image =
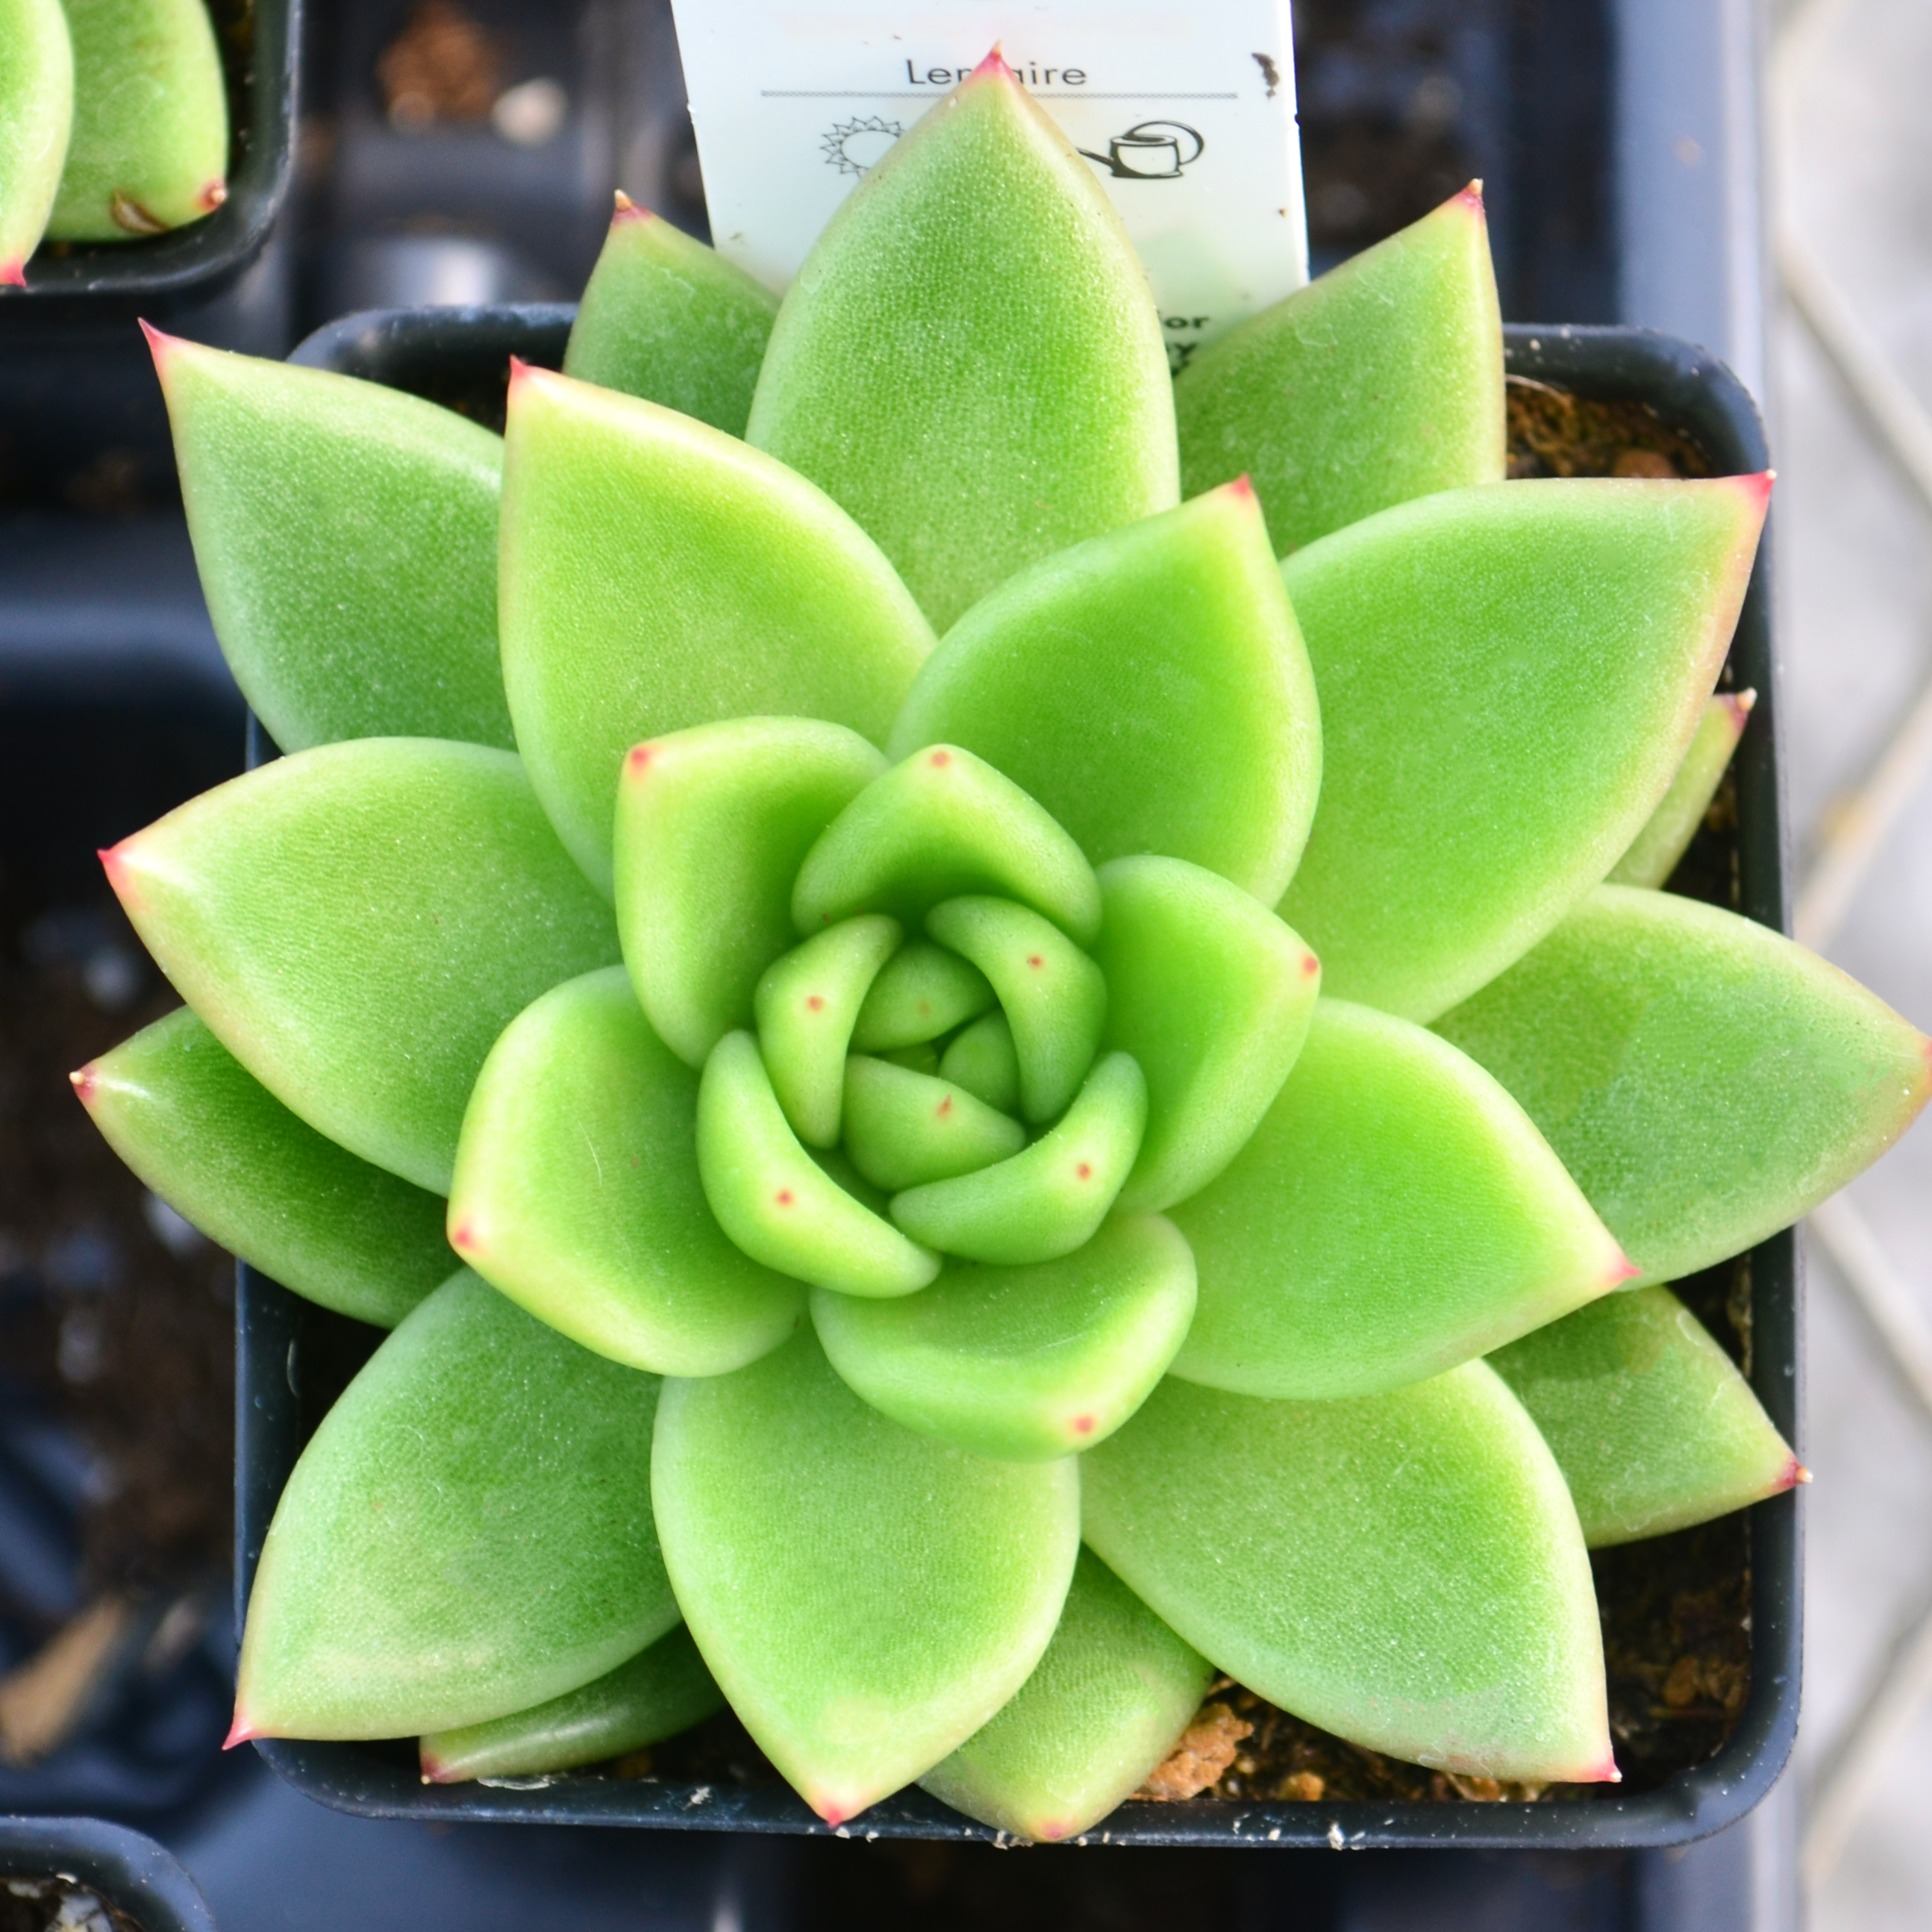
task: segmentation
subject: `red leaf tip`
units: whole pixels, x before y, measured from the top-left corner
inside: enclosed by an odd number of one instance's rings
[[[1459,203],[1479,216],[1484,214],[1484,182],[1480,177],[1471,180],[1452,200],[1453,203]]]
[[[1256,494],[1251,478],[1244,472],[1223,486],[1226,494],[1233,500],[1252,504],[1256,501]]]
[[[1781,1493],[1798,1486],[1810,1484],[1814,1480],[1812,1472],[1792,1455],[1788,1460],[1772,1493]]]
[[[196,205],[205,212],[212,212],[224,206],[229,197],[229,191],[225,179],[217,178],[205,184],[196,197]]]
[[[1606,1274],[1606,1286],[1612,1288],[1639,1278],[1644,1270],[1620,1251]]]
[[[968,80],[976,80],[982,78],[1013,80],[1016,77],[1004,57],[1001,43],[996,43],[973,71]]]
[[[226,1750],[265,1736],[238,1707],[231,1729],[223,1744],[222,1749]]]
[[[76,1096],[84,1106],[91,1105],[96,1088],[98,1076],[95,1064],[91,1062],[82,1068],[70,1072],[68,1078]]]
[[[143,318],[138,322],[149,347],[158,374],[165,378],[168,359],[182,339],[158,328]]]
[[[24,273],[24,257],[17,256],[0,262],[0,286],[25,287],[26,284]]]
[[[636,203],[621,190],[615,191],[613,225],[622,223],[646,223],[657,218],[652,210]]]
[[[1754,688],[1748,688],[1740,692],[1719,694],[1721,700],[1731,713],[1736,728],[1742,731],[1746,721],[1755,706],[1758,695]]]

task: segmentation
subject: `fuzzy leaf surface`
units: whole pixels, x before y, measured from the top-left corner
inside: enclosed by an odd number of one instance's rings
[[[1662,887],[1688,848],[1712,803],[1748,720],[1755,693],[1716,693],[1708,701],[1684,759],[1666,794],[1631,844],[1607,876],[1607,883],[1637,886]]]
[[[754,1002],[760,1054],[773,1089],[794,1132],[809,1147],[830,1148],[840,1140],[848,1047],[854,1024],[877,974],[899,945],[903,931],[896,921],[880,914],[848,919],[789,950],[774,962],[759,981]]]
[[[845,1064],[844,1144],[850,1159],[867,1180],[888,1192],[979,1170],[1019,1152],[1027,1144],[1026,1130],[1012,1117],[986,1106],[962,1087],[870,1056],[854,1054]]]
[[[52,208],[64,164],[74,106],[72,46],[62,0],[0,0],[0,286],[22,284],[24,263],[37,247]]]

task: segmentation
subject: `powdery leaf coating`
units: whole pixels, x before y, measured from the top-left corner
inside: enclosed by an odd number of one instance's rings
[[[742,436],[761,361],[778,304],[777,298],[738,266],[620,193],[615,216],[580,301],[564,357],[566,375],[643,398],[696,418],[730,436]]]
[[[1034,1843],[1059,1841],[1085,1832],[1137,1789],[1184,1732],[1214,1675],[1211,1665],[1148,1610],[1088,1550],[1082,1549],[1053,1641],[1022,1690],[981,1731],[919,1780],[922,1787],[968,1816]]]
[[[1307,658],[1252,490],[1238,483],[1046,559],[994,590],[959,620],[921,670],[892,730],[895,756],[936,740],[963,745],[1004,772],[1069,830],[1095,866],[1126,854],[1160,852],[1219,872],[1272,905],[1292,878],[1314,815],[1322,766],[1318,706]]]
[[[1596,1548],[1660,1534],[1708,1520],[1788,1489],[1808,1478],[1729,1357],[1676,1297],[1660,1285],[1609,1297],[1498,1351],[1490,1363],[1523,1403],[1564,1472],[1588,1545]]]
[[[201,581],[224,654],[251,707],[284,751],[376,735],[436,736],[511,748],[514,742],[500,669],[496,630],[496,541],[503,452],[501,439],[452,411],[374,382],[221,351],[151,331]]]
[[[436,1192],[447,1192],[463,1111],[485,1055],[504,1026],[535,997],[562,981],[617,960],[610,909],[586,884],[556,840],[514,754],[476,746],[415,739],[370,739],[292,754],[202,794],[103,854],[109,878],[137,932],[170,980],[237,1060],[309,1124],[364,1159]]]
[[[706,1661],[758,1744],[821,1818],[835,1826],[918,1777],[972,1735],[1021,1688],[1051,1639],[1073,1568],[1078,1538],[1078,1480],[1072,1460],[1020,1464],[976,1457],[900,1427],[846,1388],[808,1334],[732,1376],[667,1384],[652,1459],[652,1503],[676,1596]]]
[[[62,0],[0,0],[0,286],[24,285],[23,266],[38,244],[52,208],[64,164],[74,107],[72,46]]]
[[[1677,1279],[1737,1253],[1795,1221],[1861,1172],[1906,1130],[1932,1093],[1931,1042],[1841,971],[1776,933],[1735,914],[1672,895],[1610,885],[1592,892],[1544,941],[1500,979],[1442,1019],[1436,1030],[1495,1074],[1535,1122],[1603,1220],[1650,1282]]]
[[[845,1064],[844,1146],[860,1173],[876,1186],[890,1192],[976,1171],[1018,1153],[1027,1143],[1026,1131],[1017,1120],[980,1101],[962,1087],[868,1056],[854,1054]]]
[[[896,921],[880,914],[848,919],[785,952],[772,963],[758,982],[754,1002],[760,1051],[775,1094],[794,1132],[809,1147],[829,1149],[840,1139],[848,1051],[856,1019],[877,974],[900,943],[903,931]]]
[[[1277,554],[1287,554],[1337,529],[1415,496],[1504,478],[1506,433],[1501,317],[1480,190],[1474,184],[1433,212],[1243,324],[1198,352],[1174,382],[1184,490],[1191,496],[1246,473],[1258,491]]]
[[[1764,514],[1768,478],[1684,482],[1556,479],[1444,492],[1379,514],[1291,556],[1282,566],[1321,688],[1327,775],[1307,853],[1280,910],[1321,956],[1329,992],[1425,1022],[1484,984],[1535,943],[1625,850],[1664,794],[1688,748],[1734,628]]]
[[[982,1455],[1010,1460],[1045,1460],[1084,1450],[1118,1429],[1148,1396],[1180,1344],[1195,1306],[1195,1267],[1186,1244],[1171,1223],[1155,1216],[1115,1216],[1091,1240],[1066,1257],[1022,1267],[951,1265],[922,1294],[898,1301],[867,1301],[816,1292],[812,1313],[821,1343],[842,1378],[871,1404],[907,1426]]]
[[[1424,1766],[1505,1780],[1596,1781],[1614,1778],[1596,1604],[1585,1545],[1561,1474],[1527,1414],[1491,1369],[1478,1361],[1390,1394],[1337,1402],[1268,1402],[1167,1378],[1120,1433],[1082,1458],[1084,1534],[1093,1548],[1137,1594],[1221,1670],[1293,1714],[1365,1745]]]
[[[747,437],[823,487],[874,535],[940,630],[1014,572],[1088,537],[1171,508],[1178,500],[1172,387],[1159,319],[1138,261],[1106,193],[1052,122],[996,58],[922,118],[868,173],[820,235],[781,308],[752,406]]]
[[[531,1776],[575,1768],[637,1750],[688,1728],[722,1707],[724,1700],[682,1624],[605,1676],[534,1708],[474,1726],[430,1734],[420,1739],[419,1758],[424,1781],[441,1784],[488,1778]]]
[[[508,394],[499,602],[503,674],[518,745],[560,836],[590,876],[609,890],[614,802],[625,752],[639,741],[719,720],[764,716],[828,719],[880,743],[932,640],[931,630],[874,542],[812,484],[733,438],[659,406],[518,364]]]
[[[1132,1053],[1148,1077],[1149,1122],[1139,1156],[1120,1199],[1124,1207],[1159,1211],[1198,1192],[1235,1157],[1274,1100],[1302,1047],[1321,983],[1320,964],[1292,930],[1252,898],[1215,874],[1178,860],[1153,856],[1118,860],[1101,868],[1104,926],[1094,954],[1108,985],[1104,1046]]]
[[[958,956],[931,942],[915,940],[902,948],[885,966],[868,992],[853,1030],[852,1046],[857,1052],[868,1053],[913,1046],[938,1038],[994,1008],[997,997],[982,974]]]
[[[1606,878],[1609,884],[1661,888],[1670,877],[1704,819],[1755,704],[1754,692],[1715,694],[1708,702],[1684,761],[1649,819]]]
[[[1424,1029],[1365,1007],[1324,999],[1318,1003],[1300,1058],[1257,1131],[1216,1181],[1172,1211],[1197,1256],[1201,1304],[1174,1372],[1192,1380],[1254,1396],[1315,1400],[1371,1394],[1441,1373],[1568,1312],[1630,1279],[1635,1271],[1524,1112],[1484,1069]]]
[[[796,1282],[763,1267],[727,1238],[709,1209],[699,1176],[694,1127],[699,1078],[656,1036],[638,1007],[622,968],[572,980],[544,994],[510,1023],[485,1060],[466,1112],[448,1214],[450,1244],[477,1272],[530,1313],[598,1354],[656,1374],[714,1375],[742,1366],[784,1340],[802,1318],[802,1294]]]
[[[661,1383],[578,1348],[464,1270],[454,1275],[393,1331],[326,1416],[298,1460],[277,1507],[251,1593],[239,1666],[236,1736],[359,1738],[411,1736],[470,1725],[526,1709],[599,1677],[678,1622],[650,1506],[652,1430]]]
[[[1003,1010],[995,1010],[963,1030],[948,1046],[936,1069],[940,1077],[962,1087],[988,1106],[1002,1112],[1018,1113],[1021,1093],[1018,1053],[1011,1027]]]
[[[75,1090],[107,1142],[142,1182],[212,1240],[297,1294],[364,1322],[392,1328],[448,1276],[454,1260],[444,1234],[445,1201],[350,1154],[298,1119],[239,1064],[190,1010],[184,1008],[154,1023],[73,1076]]]

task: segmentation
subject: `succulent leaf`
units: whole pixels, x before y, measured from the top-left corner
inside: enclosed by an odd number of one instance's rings
[[[1756,692],[1716,693],[1708,700],[1686,756],[1669,789],[1633,842],[1608,875],[1606,883],[1654,888],[1664,886],[1702,823],[1754,705]]]
[[[1253,480],[1278,554],[1286,554],[1336,530],[1410,499],[1441,490],[1502,481],[1505,475],[1504,385],[1500,311],[1480,189],[1474,184],[1432,212],[1241,325],[1198,352],[1174,382],[1184,490],[1190,496],[1244,473]]]
[[[899,944],[902,930],[896,921],[880,914],[850,918],[803,942],[773,962],[758,983],[754,1001],[760,1053],[775,1094],[794,1132],[809,1147],[830,1148],[839,1141],[846,1079],[847,1053],[855,1021],[876,975]]]
[[[105,1138],[146,1184],[208,1236],[283,1285],[326,1307],[380,1327],[392,1328],[448,1276],[454,1259],[444,1234],[445,1201],[350,1154],[300,1120],[242,1066],[190,1009],[183,1008],[152,1024],[73,1076],[74,1088]]]
[[[1707,1520],[1786,1490],[1808,1477],[1728,1356],[1682,1303],[1664,1286],[1654,1286],[1610,1297],[1516,1341],[1491,1357],[1491,1364],[1523,1403],[1564,1472],[1588,1543],[1596,1548],[1666,1533]]]
[[[699,1174],[694,1129],[698,1077],[652,1033],[620,968],[572,980],[543,995],[509,1024],[484,1062],[464,1118],[447,1220],[452,1245],[484,1279],[532,1314],[588,1349],[634,1368],[676,1376],[724,1373],[756,1358],[787,1338],[802,1317],[802,1294],[796,1282],[761,1266],[724,1236],[708,1207]]]
[[[1004,66],[994,60],[928,112],[868,174],[821,234],[780,310],[752,406],[747,437],[821,486],[874,536],[940,629],[1018,569],[1090,536],[1171,508],[1178,500],[1172,387],[1159,318],[1132,244],[1090,170]]]
[[[974,1456],[901,1427],[847,1390],[808,1334],[732,1376],[668,1384],[652,1457],[652,1496],[668,1566],[698,1648],[754,1739],[820,1816],[835,1826],[921,1774],[970,1736],[1020,1688],[1051,1639],[1073,1568],[1078,1538],[1078,1480],[1073,1460],[1019,1464]]]
[[[964,1029],[946,1047],[937,1070],[940,1077],[961,1087],[999,1112],[1012,1114],[1018,1112],[1021,1093],[1018,1054],[1011,1026],[1003,1011],[995,1010]]]
[[[1732,914],[1666,893],[1607,885],[1592,892],[1540,946],[1483,992],[1442,1018],[1436,1030],[1496,1075],[1534,1120],[1648,1282],[1680,1278],[1739,1252],[1804,1214],[1875,1160],[1914,1120],[1932,1090],[1932,1043],[1855,981],[1783,936]]]
[[[302,1119],[352,1152],[422,1186],[446,1193],[465,1103],[485,1055],[505,1024],[550,986],[617,959],[609,907],[586,886],[544,818],[517,757],[498,750],[428,740],[372,738],[286,756],[192,800],[103,855],[110,879],[137,932],[169,977],[236,1058]]]
[[[450,410],[376,383],[212,349],[149,331],[170,416],[190,533],[212,622],[238,685],[277,744],[289,752],[346,739],[382,736],[430,736],[511,748],[514,742],[496,648],[496,544],[503,450],[501,438]]]
[[[74,108],[72,46],[62,0],[0,0],[0,286],[24,285],[24,263],[38,244],[52,206],[64,164]]]
[[[1027,1143],[1026,1131],[1016,1120],[982,1103],[962,1087],[872,1057],[854,1054],[845,1064],[844,1145],[858,1171],[876,1186],[891,1192],[974,1172],[1017,1154]]]
[[[1105,923],[1094,956],[1106,979],[1108,997],[1103,1046],[1132,1054],[1148,1080],[1148,1126],[1138,1158],[1120,1199],[1122,1207],[1159,1211],[1200,1191],[1234,1160],[1268,1111],[1302,1047],[1320,986],[1320,964],[1295,934],[1263,906],[1219,877],[1180,860],[1153,856],[1117,860],[1100,870]]]
[[[571,377],[638,397],[689,416],[730,436],[742,437],[760,366],[778,304],[777,298],[733,262],[621,194],[605,242],[584,290],[565,353],[563,372]]]
[[[812,1314],[822,1346],[842,1378],[871,1405],[907,1426],[979,1454],[1015,1462],[1049,1460],[1086,1449],[1119,1427],[1147,1397],[1181,1342],[1195,1304],[1195,1269],[1187,1244],[1170,1222],[1154,1216],[1110,1217],[1090,1240],[1065,1257],[1023,1266],[952,1265],[920,1295],[887,1303],[815,1292]]]
[[[1367,1746],[1420,1764],[1503,1780],[1593,1781],[1614,1778],[1597,1609],[1586,1549],[1562,1474],[1528,1416],[1494,1372],[1476,1361],[1390,1394],[1336,1402],[1264,1401],[1166,1378],[1120,1433],[1082,1459],[1084,1531],[1088,1544],[1136,1594],[1220,1670],[1293,1714]]]
[[[386,1340],[323,1420],[298,1462],[278,1505],[253,1587],[239,1666],[236,1737],[385,1738],[451,1730],[522,1711],[596,1679],[670,1629],[679,1620],[649,1505],[652,1431],[661,1383],[578,1347],[464,1269],[421,1304]]]
[[[997,996],[983,975],[959,956],[931,942],[915,940],[902,948],[884,968],[868,991],[853,1030],[851,1044],[856,1052],[871,1053],[913,1046],[939,1038],[994,1007]]]
[[[1330,992],[1426,1022],[1482,986],[1534,944],[1625,850],[1666,790],[1688,746],[1734,627],[1764,513],[1767,478],[1688,482],[1538,480],[1442,493],[1382,512],[1289,556],[1282,568],[1321,690],[1327,774],[1308,850],[1280,910],[1321,955]]]
[[[1020,785],[1072,833],[1094,865],[1129,854],[1164,853],[1219,872],[1272,905],[1292,878],[1314,815],[1322,759],[1317,698],[1306,657],[1252,490],[1240,482],[1049,557],[996,590],[959,620],[922,668],[892,730],[895,756],[938,740],[966,746]]]
[[[1630,1279],[1634,1270],[1522,1108],[1480,1066],[1424,1029],[1363,1006],[1321,1000],[1300,1057],[1258,1130],[1220,1178],[1172,1213],[1197,1256],[1201,1304],[1174,1372],[1250,1396],[1318,1400],[1373,1394],[1436,1375],[1552,1320]]]
[[[530,1776],[572,1768],[632,1751],[680,1732],[719,1709],[724,1700],[684,1626],[681,1625],[604,1676],[534,1708],[471,1726],[432,1733],[420,1740],[419,1757],[424,1781],[441,1784],[484,1778]]]
[[[880,743],[932,639],[930,628],[873,542],[811,483],[745,445],[683,415],[560,375],[518,364],[510,385],[499,584],[503,674],[518,745],[560,836],[592,879],[610,889],[613,808],[625,752],[639,741],[722,719],[759,716],[822,718]]]

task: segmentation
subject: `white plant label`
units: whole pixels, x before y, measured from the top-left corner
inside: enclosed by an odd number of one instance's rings
[[[1174,0],[927,0],[897,8],[861,0],[673,0],[714,238],[721,251],[776,291],[784,289],[838,205],[898,137],[998,44],[1011,68],[1088,160],[1110,194],[1146,266],[1177,367],[1200,344],[1306,280],[1306,243],[1294,106],[1289,0],[1216,0],[1184,8]]]

